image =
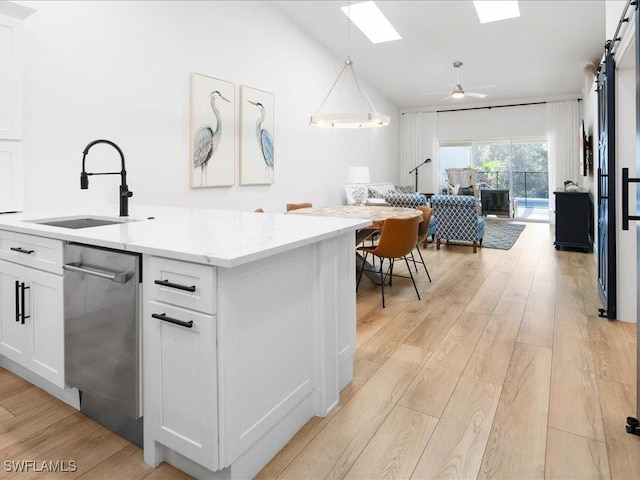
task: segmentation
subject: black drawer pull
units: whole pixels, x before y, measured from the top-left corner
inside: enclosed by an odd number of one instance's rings
[[[188,328],[192,328],[193,326],[193,321],[189,321],[187,322],[170,317],[166,316],[167,315],[163,313],[161,314],[155,314],[155,313],[151,315],[154,318],[171,323]]]
[[[154,283],[163,286],[190,292],[195,292],[197,286],[193,285],[189,286],[173,283],[167,280],[155,280]]]
[[[34,253],[34,250],[26,250],[20,247],[10,247],[10,250],[13,251],[20,253],[26,254],[30,254]]]

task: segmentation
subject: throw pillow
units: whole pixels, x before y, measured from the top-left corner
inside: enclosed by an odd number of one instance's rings
[[[415,188],[412,184],[407,186],[396,186],[395,188],[396,192],[400,193],[411,194],[416,193]]]
[[[460,187],[458,190],[458,194],[463,195],[467,195],[474,196],[474,190],[473,186],[468,186],[470,187]]]
[[[368,188],[368,197],[371,198],[383,198],[383,196],[381,193],[374,189],[370,188]]]

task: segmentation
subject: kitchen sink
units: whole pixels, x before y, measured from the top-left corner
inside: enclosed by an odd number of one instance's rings
[[[74,229],[78,229],[96,227],[137,221],[137,220],[124,217],[116,217],[80,216],[81,217],[66,217],[31,220],[27,222],[50,226]]]

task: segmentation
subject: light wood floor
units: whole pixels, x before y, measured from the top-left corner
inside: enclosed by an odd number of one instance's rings
[[[640,479],[640,438],[625,433],[626,416],[635,416],[635,325],[599,318],[594,255],[554,250],[549,224],[528,224],[514,247],[509,251],[481,249],[474,255],[469,247],[445,245],[438,252],[432,243],[423,251],[434,283],[429,283],[423,270],[417,278],[422,301],[417,300],[411,282],[396,278],[388,292],[386,309],[381,308],[380,291],[364,279],[358,294],[358,344],[353,382],[342,391],[340,405],[326,418],[313,418],[256,477],[260,479],[381,478],[585,479],[589,478]],[[143,462],[141,450],[6,370],[0,370],[0,478],[174,479],[189,478],[165,463],[154,471]],[[57,474],[8,472],[5,461],[76,461],[77,471]]]

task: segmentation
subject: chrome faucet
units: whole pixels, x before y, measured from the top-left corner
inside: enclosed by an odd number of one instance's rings
[[[120,210],[120,216],[124,217],[128,216],[128,198],[133,196],[133,192],[129,191],[126,181],[125,159],[122,150],[114,143],[108,140],[98,139],[88,144],[83,151],[81,181],[81,189],[88,189],[89,182],[88,175],[121,175],[121,181],[119,198]],[[121,172],[108,172],[94,173],[86,172],[85,167],[85,160],[89,150],[94,145],[100,143],[104,143],[112,146],[117,150],[121,158]]]

